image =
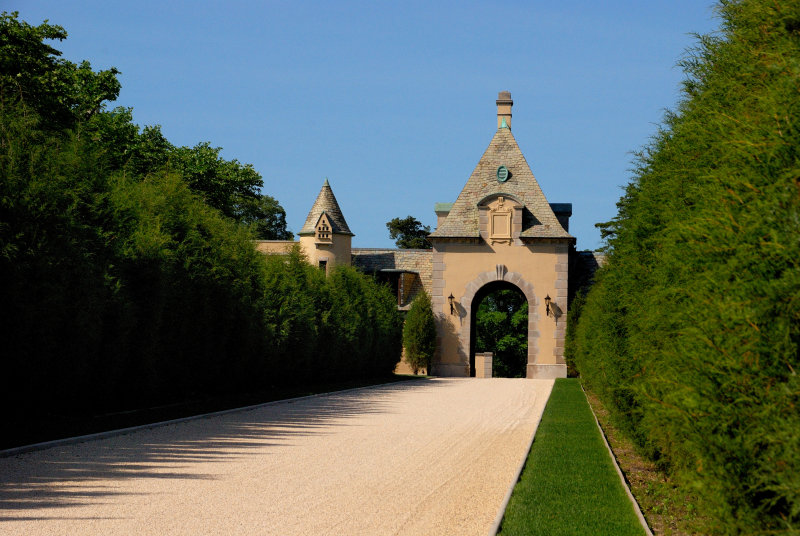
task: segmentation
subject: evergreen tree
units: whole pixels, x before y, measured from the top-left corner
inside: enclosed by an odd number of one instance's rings
[[[436,328],[430,298],[423,289],[414,300],[407,314],[403,331],[403,346],[405,350],[405,359],[416,375],[420,369],[428,370],[436,348]]]
[[[430,226],[425,226],[411,215],[404,218],[394,218],[385,224],[390,233],[390,238],[396,241],[397,247],[403,249],[431,249],[432,246],[426,237],[430,234]]]
[[[570,350],[585,382],[600,394],[644,449],[682,485],[696,493],[710,525],[702,530],[711,534],[788,534],[800,528],[800,393],[800,240],[800,97],[800,10],[795,0],[742,0],[720,2],[721,30],[717,35],[700,37],[697,46],[682,63],[687,73],[682,102],[638,157],[635,175],[618,204],[618,217],[602,226],[608,241],[608,260],[584,303]]]

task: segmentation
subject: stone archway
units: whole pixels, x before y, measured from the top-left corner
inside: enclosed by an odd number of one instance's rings
[[[461,377],[470,375],[472,313],[474,297],[487,283],[505,281],[519,288],[528,301],[528,357],[526,377],[531,378],[566,377],[566,364],[563,358],[568,291],[569,251],[575,240],[568,232],[571,204],[549,203],[533,174],[511,131],[511,100],[509,92],[501,92],[497,101],[497,131],[455,201],[436,204],[437,229],[427,237],[433,246],[431,297],[437,321],[437,353],[432,366],[433,374]],[[544,302],[550,296],[549,308]]]
[[[529,339],[528,333],[529,329],[527,312],[530,308],[522,291],[514,284],[504,281],[495,281],[486,284],[478,290],[473,299],[471,310],[470,350],[469,355],[470,377],[476,377],[476,355],[479,350],[486,351],[493,350],[492,367],[492,376],[503,377],[516,377],[520,373],[522,378],[527,376],[528,364],[527,344]],[[501,332],[495,332],[491,329],[483,335],[490,337],[483,342],[488,344],[493,335],[498,335],[522,336],[526,343],[524,355],[520,355],[515,352],[502,351],[484,345],[478,346],[481,333],[479,310],[482,306],[491,296],[495,297],[494,305],[498,305],[497,298],[501,299],[502,311],[512,313],[507,319],[509,325]],[[523,325],[513,326],[512,319],[518,310],[512,305],[521,299],[526,307],[525,320]],[[514,296],[505,293],[501,298],[500,293],[511,292]]]
[[[539,333],[537,328],[539,319],[537,311],[539,302],[532,284],[525,280],[521,274],[516,272],[507,272],[505,265],[497,265],[494,272],[489,271],[481,273],[466,285],[464,295],[458,300],[460,305],[459,315],[462,319],[459,336],[459,354],[467,357],[468,365],[471,370],[474,366],[474,347],[473,342],[474,332],[472,324],[474,320],[473,307],[479,305],[475,302],[475,298],[483,288],[490,284],[498,282],[505,282],[521,291],[528,302],[528,332],[527,377],[532,377],[532,369],[537,361]]]

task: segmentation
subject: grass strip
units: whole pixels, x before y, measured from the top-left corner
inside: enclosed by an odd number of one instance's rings
[[[634,535],[641,536],[645,533],[636,516],[612,462],[578,379],[557,379],[544,412],[522,474],[514,490],[502,521],[500,533],[505,536],[522,535],[571,535],[584,534],[621,536]]]

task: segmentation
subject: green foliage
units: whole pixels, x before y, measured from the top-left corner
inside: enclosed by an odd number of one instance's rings
[[[528,304],[524,295],[517,290],[503,289],[489,294],[481,301],[476,314],[476,352],[493,351],[493,377],[509,377],[522,378],[526,377],[527,367],[528,323]]]
[[[800,198],[800,98],[800,13],[794,1],[743,0],[720,3],[722,30],[718,36],[700,38],[697,48],[682,62],[688,74],[682,103],[638,157],[635,176],[618,205],[619,215],[603,227],[608,239],[608,261],[586,299],[574,337],[574,358],[581,375],[616,413],[618,422],[634,434],[642,448],[700,497],[702,510],[712,519],[709,534],[788,534],[800,528],[800,412],[799,349],[800,339]]]
[[[278,374],[297,381],[312,379],[333,380],[354,377],[376,377],[390,374],[400,359],[402,330],[402,321],[392,294],[388,289],[350,267],[336,266],[327,279],[323,272],[307,263],[297,245],[287,259],[278,256],[267,259],[264,317],[271,336],[271,343],[280,359],[276,365]]]
[[[430,298],[423,289],[414,300],[407,314],[403,331],[403,346],[405,350],[405,359],[416,375],[421,368],[430,371],[430,364],[436,348],[436,327]]]
[[[58,129],[72,127],[78,121],[87,119],[102,110],[104,101],[115,100],[119,93],[120,85],[115,76],[120,73],[114,68],[105,71],[93,72],[89,63],[85,61],[78,65],[58,57],[62,53],[43,42],[46,40],[64,40],[68,35],[62,27],[45,22],[36,27],[18,19],[18,13],[1,12],[0,17],[0,101],[4,114],[13,109],[22,113],[34,113],[41,118],[43,128]]]
[[[60,52],[42,41],[66,39],[68,33],[61,27],[44,23],[36,27],[18,19],[18,13],[0,13],[0,113],[6,116],[18,114],[37,123],[37,128],[57,132],[67,129],[76,131],[92,149],[102,153],[99,163],[108,172],[121,170],[140,178],[159,171],[167,166],[182,177],[210,205],[229,217],[249,227],[257,239],[290,239],[294,236],[286,228],[285,211],[273,197],[259,193],[264,184],[262,178],[251,165],[220,158],[221,148],[215,148],[205,141],[193,147],[174,147],[163,135],[158,126],[148,126],[141,130],[132,121],[132,111],[128,107],[106,111],[105,102],[115,100],[120,90],[116,68],[95,72],[87,61],[76,64],[59,58]]]
[[[294,238],[293,233],[287,230],[286,215],[285,211],[276,199],[266,194],[261,194],[254,196],[239,197],[236,215],[236,220],[247,226],[256,238],[264,240],[290,240]]]
[[[93,100],[98,88],[86,81],[78,95],[55,92],[51,102],[39,96],[31,74],[16,91],[21,97],[0,98],[0,324],[4,327],[0,382],[0,405],[11,430],[16,423],[35,422],[47,414],[104,412],[125,408],[323,380],[388,375],[400,357],[402,323],[390,291],[348,268],[337,268],[329,279],[294,251],[288,258],[267,258],[254,250],[253,228],[262,236],[288,239],[282,209],[274,199],[257,193],[261,179],[251,166],[223,160],[210,144],[175,149],[154,126],[141,130],[132,123],[130,109],[85,111],[80,103]],[[31,27],[4,14],[0,28],[5,63],[9,46],[15,50],[14,64],[40,72],[72,69],[51,58],[57,52],[35,44],[64,32],[54,26]],[[5,70],[0,75],[4,92],[15,85]],[[261,219],[259,214],[273,214],[272,221]]]
[[[578,371],[575,362],[575,357],[577,353],[576,335],[576,331],[582,310],[586,300],[584,292],[587,290],[578,291],[571,303],[569,309],[569,314],[567,320],[564,355],[567,366],[567,373],[568,377],[577,377]]]
[[[326,346],[328,352],[334,353],[333,362],[341,365],[333,365],[338,372],[348,374],[352,371],[365,377],[390,374],[400,359],[402,336],[402,321],[396,305],[395,297],[386,286],[379,285],[353,268],[345,266],[336,266],[327,280],[330,288],[331,304],[330,311],[326,314],[327,328],[334,336],[328,340],[337,341],[335,346]]]
[[[426,237],[430,234],[430,226],[425,226],[411,215],[403,219],[395,218],[385,224],[390,233],[390,238],[396,241],[397,247],[403,249],[431,249],[432,246]]]
[[[585,396],[577,380],[558,379],[555,383],[540,423],[523,472],[515,487],[504,516],[499,535],[565,535],[586,534],[615,536],[644,534],[612,462]]]

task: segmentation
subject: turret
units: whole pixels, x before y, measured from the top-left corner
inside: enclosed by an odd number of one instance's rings
[[[354,235],[349,228],[331,188],[327,177],[319,194],[311,209],[303,226],[299,233],[301,247],[313,266],[318,266],[327,273],[328,269],[335,264],[351,265],[351,240]]]

